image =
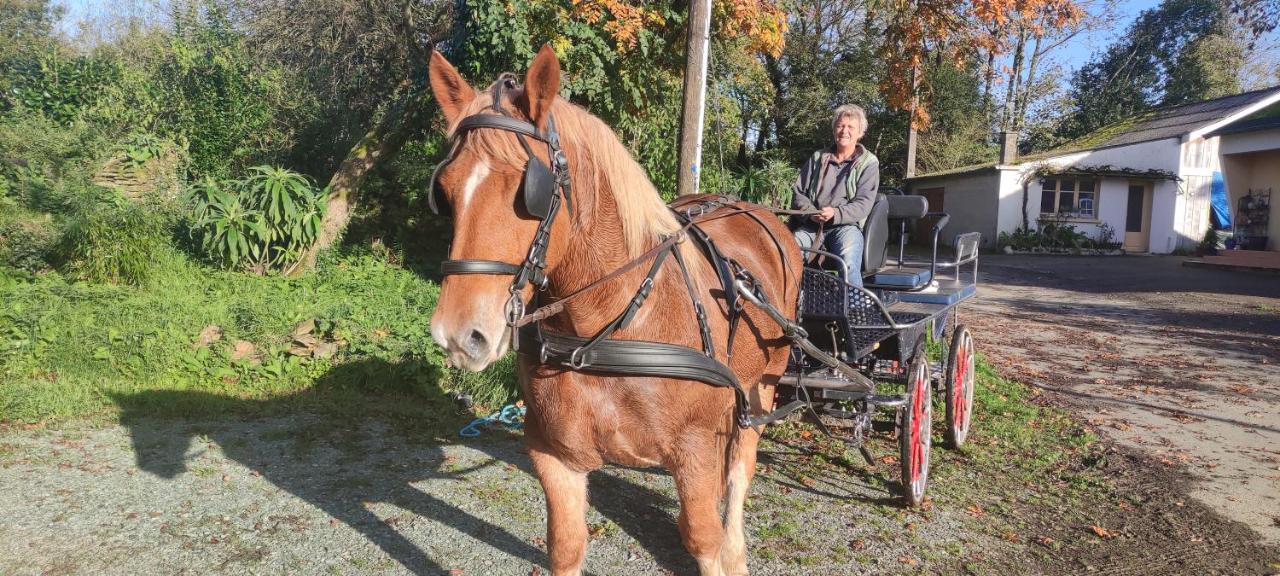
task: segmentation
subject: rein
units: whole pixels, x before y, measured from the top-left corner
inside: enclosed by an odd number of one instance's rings
[[[641,265],[665,250],[671,249],[682,241],[691,228],[698,224],[734,215],[751,212],[751,210],[735,207],[730,212],[704,215],[690,219],[675,233],[643,254],[629,261],[617,269],[570,294],[527,313],[511,327],[519,328],[534,322],[540,321],[562,312],[569,303],[581,296],[599,287],[608,281],[617,278]]]

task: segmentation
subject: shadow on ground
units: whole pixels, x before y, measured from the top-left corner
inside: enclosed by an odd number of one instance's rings
[[[372,513],[369,504],[388,503],[423,519],[453,528],[511,556],[545,568],[548,560],[545,551],[500,526],[422,491],[413,484],[429,479],[460,479],[487,466],[514,466],[531,474],[530,463],[515,437],[467,443],[493,459],[470,468],[456,469],[444,455],[441,438],[453,438],[470,416],[453,405],[437,387],[416,400],[449,415],[423,413],[419,416],[438,420],[425,428],[412,412],[395,414],[393,418],[345,407],[342,413],[298,420],[298,429],[246,431],[246,415],[295,413],[299,405],[316,406],[329,389],[347,387],[365,375],[395,373],[406,368],[375,360],[340,365],[318,381],[306,399],[291,397],[268,400],[248,400],[197,391],[152,391],[112,396],[121,411],[120,422],[128,430],[139,469],[167,480],[187,472],[194,438],[215,443],[225,456],[359,532],[409,572],[426,575],[449,574],[446,558],[433,557],[408,539],[397,527]],[[684,574],[696,569],[680,541],[673,516],[665,510],[675,505],[670,496],[609,473],[595,472],[589,478],[592,505],[645,548],[665,569]],[[190,423],[173,421],[174,406],[202,407],[229,416]],[[531,513],[542,516],[541,503]]]

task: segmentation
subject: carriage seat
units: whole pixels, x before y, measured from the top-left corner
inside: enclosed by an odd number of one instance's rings
[[[887,268],[883,266],[888,244],[888,221],[916,220],[925,216],[928,212],[928,201],[924,196],[914,195],[901,195],[887,196],[881,195],[877,202],[884,198],[883,234],[875,239],[879,246],[878,250],[879,258],[876,268],[864,269],[864,277],[868,285],[891,290],[917,290],[928,285],[933,279],[931,271],[927,268],[897,267]],[[869,248],[873,239],[870,219],[867,228],[867,238]]]
[[[862,275],[866,284],[893,290],[912,290],[927,285],[932,279],[929,269],[903,268],[886,268],[885,264],[890,243],[890,220],[912,220],[924,217],[928,211],[928,203],[926,197],[915,195],[892,195],[878,194],[863,227],[864,247],[862,262]],[[823,269],[838,270],[840,265],[829,258],[823,264]]]

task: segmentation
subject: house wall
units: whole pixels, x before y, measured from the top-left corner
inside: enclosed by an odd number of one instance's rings
[[[1098,150],[1079,152],[1020,164],[1017,179],[1030,178],[1041,167],[1064,168],[1073,166],[1095,168],[1107,166],[1117,169],[1146,170],[1161,170],[1173,174],[1180,174],[1183,151],[1178,138],[1160,140]],[[1112,229],[1114,242],[1122,242],[1130,179],[1119,177],[1104,177],[1099,184],[1096,220],[1074,220],[1067,222],[1092,238],[1099,238],[1104,223]],[[1179,196],[1177,183],[1166,180],[1154,180],[1149,245],[1152,253],[1167,253],[1176,248],[1178,235],[1175,219],[1178,213]],[[1038,181],[1032,180],[1027,188],[1029,194],[1025,217],[1035,226],[1039,217],[1041,187]],[[1016,191],[1019,197],[1015,207],[1011,202],[1008,206],[1020,224],[1022,214],[1021,185]],[[1193,152],[1203,157],[1205,150],[1198,149]],[[1216,156],[1216,147],[1211,151]]]
[[[908,184],[908,192],[917,193],[922,190],[940,187],[944,189],[943,210],[951,216],[949,222],[941,235],[942,242],[950,245],[956,235],[976,230],[982,234],[982,246],[986,248],[995,248],[998,206],[999,173],[995,171],[987,171],[974,174],[928,178],[918,181],[913,181]]]
[[[1187,250],[1194,249],[1202,239],[1210,224],[1210,218],[1213,172],[1222,171],[1219,156],[1220,138],[1216,136],[1183,142],[1181,146],[1181,160],[1178,175],[1182,179],[1180,193],[1176,195],[1172,230],[1163,239],[1169,251],[1181,248]],[[1160,239],[1153,237],[1153,245]]]

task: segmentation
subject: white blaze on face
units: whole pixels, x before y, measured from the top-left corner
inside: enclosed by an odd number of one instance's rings
[[[459,210],[467,205],[472,197],[475,191],[490,173],[490,169],[486,161],[480,160],[474,165],[470,174],[465,181],[462,195],[460,203]]]

